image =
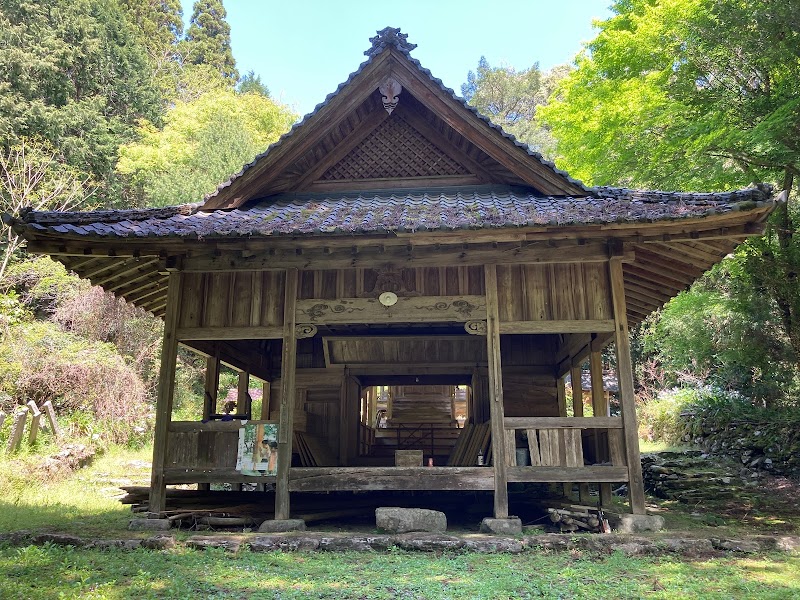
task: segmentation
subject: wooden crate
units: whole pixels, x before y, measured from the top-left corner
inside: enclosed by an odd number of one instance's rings
[[[421,467],[423,462],[423,450],[395,450],[395,466],[400,467]]]

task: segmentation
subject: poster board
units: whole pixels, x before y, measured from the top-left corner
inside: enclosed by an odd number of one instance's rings
[[[277,472],[277,453],[278,425],[273,423],[244,423],[239,430],[239,436],[236,467],[243,475],[266,476],[275,476]]]

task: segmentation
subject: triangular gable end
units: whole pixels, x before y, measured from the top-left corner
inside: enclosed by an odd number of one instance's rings
[[[480,184],[502,184],[528,187],[539,194],[556,196],[587,195],[586,188],[531,152],[456,97],[408,54],[414,47],[398,29],[386,28],[371,39],[372,47],[365,53],[370,57],[354,74],[288,134],[207,198],[202,210],[239,207],[251,201],[286,192],[331,191],[396,188],[412,188]]]

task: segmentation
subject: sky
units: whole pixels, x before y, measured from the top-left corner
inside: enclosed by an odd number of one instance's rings
[[[417,47],[411,54],[458,95],[469,71],[475,69],[481,56],[485,56],[491,65],[506,65],[522,70],[536,63],[544,70],[572,61],[585,43],[594,37],[593,20],[610,18],[609,0],[497,0],[493,2],[463,0],[223,0],[231,30],[231,44],[240,74],[253,70],[269,88],[274,99],[289,105],[300,115],[307,114],[366,60],[363,52],[370,47],[369,38],[386,26],[399,27]],[[182,0],[185,22],[191,18],[193,0]]]

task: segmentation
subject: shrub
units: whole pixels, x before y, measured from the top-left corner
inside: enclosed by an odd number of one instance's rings
[[[5,393],[12,404],[23,404],[31,400],[40,405],[50,399],[59,413],[73,415],[84,412],[87,416],[82,420],[74,420],[78,434],[98,433],[109,441],[121,443],[127,442],[135,426],[145,420],[147,411],[145,386],[135,370],[129,366],[110,344],[88,341],[46,322],[31,322],[9,327],[5,330],[0,348],[0,394]],[[14,405],[2,408],[7,412],[13,411]]]

